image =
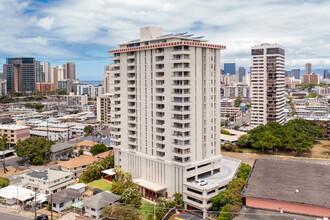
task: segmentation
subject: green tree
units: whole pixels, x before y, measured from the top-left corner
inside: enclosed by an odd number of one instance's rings
[[[10,184],[10,180],[9,179],[4,177],[0,177],[0,188],[2,188],[8,186]]]
[[[56,92],[58,95],[67,95],[67,89],[57,89]]]
[[[263,131],[262,133],[250,135],[250,142],[252,147],[259,149],[272,149],[275,147],[280,145],[281,144],[280,139],[276,137],[269,131]]]
[[[2,160],[3,167],[4,169],[4,173],[6,173],[8,171],[6,167],[5,160],[5,156],[4,151],[8,149],[8,141],[9,143],[8,135],[5,133],[3,133],[0,137],[0,150],[3,151]]]
[[[226,190],[225,190],[218,192],[218,195],[211,199],[212,205],[212,210],[214,211],[218,211],[224,206],[228,203],[229,203],[229,199],[228,198],[230,194],[230,191]]]
[[[115,177],[112,182],[112,187],[111,191],[116,194],[121,195],[124,191],[124,190],[133,186],[134,184],[132,181],[132,176],[129,172],[125,172],[122,170],[116,167],[115,169],[114,167],[115,174],[116,172]]]
[[[245,148],[250,146],[249,137],[249,135],[245,134],[247,135],[244,135],[240,136],[237,142],[237,145],[242,148]]]
[[[80,183],[88,183],[101,178],[101,171],[104,170],[109,169],[114,167],[114,159],[113,155],[109,155],[103,159],[99,161],[94,162],[84,171],[79,180]]]
[[[136,207],[140,207],[142,205],[141,198],[141,193],[137,186],[136,185],[132,185],[131,187],[124,189],[121,195],[121,202],[127,204],[131,204],[135,206]]]
[[[241,103],[242,103],[242,99],[241,98],[237,98],[236,100],[235,98],[235,107],[240,107]]]
[[[245,179],[243,180],[247,180],[248,177],[251,170],[251,166],[250,165],[245,163],[241,163],[241,165],[238,171],[237,177],[240,178]]]
[[[113,218],[124,220],[130,220],[135,219],[137,220],[142,219],[138,209],[133,205],[128,205],[114,204],[110,206],[106,206],[103,210],[103,214],[102,212],[103,217],[108,218],[112,217]]]
[[[83,149],[79,149],[78,153],[81,155],[85,154],[84,153],[84,150]]]
[[[92,125],[89,125],[85,126],[85,127],[83,131],[85,132],[87,136],[91,134],[94,130],[94,129]]]
[[[91,146],[90,153],[93,153],[91,154],[96,155],[98,154],[109,150],[106,146],[106,145],[102,143],[98,143],[100,144],[97,144],[92,147]]]
[[[166,214],[169,210],[170,209],[176,206],[176,201],[172,200],[167,200],[164,198],[159,198],[155,207],[155,214],[156,220],[162,220]],[[154,218],[154,213],[149,213],[149,215],[147,217],[148,220],[153,220]]]
[[[20,157],[29,159],[31,164],[36,165],[44,164],[50,153],[50,149],[54,142],[42,137],[30,137],[21,142],[20,139],[15,147],[16,154]]]

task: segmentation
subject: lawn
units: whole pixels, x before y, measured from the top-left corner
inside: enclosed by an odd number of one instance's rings
[[[147,219],[148,214],[152,212],[153,214],[154,210],[154,205],[142,199],[142,205],[139,209],[140,213],[143,217],[143,219]]]
[[[112,184],[106,181],[102,180],[95,180],[95,181],[88,183],[87,186],[89,188],[93,188],[91,189],[97,188],[101,189],[105,191],[110,191],[112,187]]]

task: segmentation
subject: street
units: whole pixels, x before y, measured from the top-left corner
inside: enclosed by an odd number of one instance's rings
[[[33,218],[28,218],[17,215],[12,214],[8,213],[2,213],[1,211],[0,215],[0,219],[3,220],[30,220]]]

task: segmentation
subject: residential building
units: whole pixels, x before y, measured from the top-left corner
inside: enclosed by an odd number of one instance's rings
[[[292,71],[292,75],[296,80],[300,80],[300,69],[292,69],[291,73]]]
[[[71,159],[68,161],[63,161],[58,164],[60,167],[62,171],[74,173],[75,178],[76,177],[79,177],[88,167],[90,165],[94,162],[98,161],[99,159],[93,156],[87,155],[81,155],[81,156]]]
[[[43,73],[45,77],[45,78],[44,82],[47,83],[51,83],[51,66],[49,62],[42,62],[41,64]]]
[[[77,85],[77,91],[76,95],[87,95],[92,98],[95,98],[103,94],[104,94],[104,87],[101,85],[97,85],[89,84],[87,85],[83,84],[79,84],[81,85]]]
[[[72,89],[74,81],[70,79],[66,79],[64,80],[58,81],[57,88],[60,89],[65,89],[67,90],[67,94],[70,94],[68,93],[72,92],[73,88]]]
[[[65,189],[74,183],[74,174],[69,172],[65,172],[51,169],[43,169],[45,170],[32,171],[20,175],[20,176],[22,180],[23,187],[34,190],[38,189],[38,192],[48,195],[49,194],[58,192]]]
[[[69,188],[68,188],[59,192],[53,193],[55,194],[49,195],[47,196],[47,200],[52,207],[52,211],[59,213],[65,210],[72,205],[82,200],[84,194],[75,189]]]
[[[26,126],[12,125],[0,125],[0,134],[7,134],[9,142],[8,143],[12,145],[13,145],[17,144],[18,140],[20,140],[22,141],[30,137],[30,127]]]
[[[0,199],[2,203],[4,203],[9,206],[19,204],[25,204],[30,201],[33,201],[35,196],[35,194],[32,190],[21,187],[22,186],[9,185],[9,186],[1,188],[0,191]]]
[[[112,94],[114,93],[113,88],[114,90],[114,75],[115,74],[111,73],[110,69],[110,65],[106,65],[108,66],[104,66],[104,78],[103,82],[104,88],[104,93],[107,94]],[[111,59],[113,59],[112,57]]]
[[[243,83],[247,85],[248,86],[252,85],[251,84],[251,73],[247,73],[244,78]]]
[[[239,82],[243,82],[243,79],[245,75],[245,68],[243,67],[239,67],[238,71],[239,77]]]
[[[53,145],[52,145],[50,149],[50,160],[54,161],[56,160],[60,160],[62,158],[66,158],[70,155],[73,154],[73,148],[74,144],[66,143],[57,143]]]
[[[99,219],[102,217],[103,208],[109,205],[112,205],[120,201],[120,196],[107,191],[104,191],[97,194],[83,200],[84,205],[85,209],[85,215],[92,218]]]
[[[67,62],[67,63],[63,65],[63,66],[65,70],[65,79],[69,79],[74,80],[76,79],[76,70],[75,63],[73,62]]]
[[[65,68],[61,66],[56,66],[57,78],[57,82],[60,81],[64,80],[66,79],[66,75]],[[57,87],[57,84],[56,85]]]
[[[235,99],[226,98],[222,98],[221,101],[220,115],[222,116],[229,115],[235,115],[235,116],[239,114],[240,113],[240,109],[239,107],[235,107]]]
[[[109,125],[111,120],[111,105],[112,95],[110,94],[105,94],[98,97],[97,98],[97,121],[100,122],[101,122],[106,125]],[[114,122],[116,120],[120,120],[120,118],[116,117],[118,118],[113,118]]]
[[[285,82],[284,78],[285,72],[284,68],[285,60],[285,52],[283,48],[276,44],[260,44],[262,45],[253,47],[251,51],[252,59],[251,86],[251,125],[255,127],[259,125],[263,125],[270,121],[274,121],[283,124],[285,119],[284,116],[284,107],[285,103],[284,90]]]
[[[224,63],[224,74],[229,74],[231,75],[236,74],[236,70],[235,63]]]
[[[5,80],[0,80],[0,96],[3,96],[7,95],[7,81]]]
[[[250,173],[247,183],[244,188],[242,194],[246,201],[246,206],[259,209],[264,209],[273,210],[286,213],[286,212],[330,218],[330,202],[329,204],[330,192],[329,190],[330,186],[330,163],[298,160],[269,159],[264,158],[262,159],[256,159]]]
[[[292,77],[292,72],[290,71],[285,71],[285,77]]]
[[[78,105],[82,106],[83,105],[87,105],[88,103],[88,96],[86,95],[74,95],[74,93],[70,93],[69,95],[65,95],[64,98],[64,99],[67,105]]]
[[[178,34],[162,35],[162,28],[156,27],[141,27],[140,32],[140,39],[133,42],[121,44],[119,49],[109,51],[113,56],[114,63],[110,68],[110,72],[114,74],[114,89],[112,115],[121,120],[116,120],[110,125],[113,135],[115,164],[124,170],[131,173],[134,181],[140,188],[143,194],[148,191],[150,199],[155,200],[160,196],[172,196],[175,192],[182,193],[186,208],[190,206],[206,211],[211,205],[210,200],[211,196],[205,192],[217,193],[216,190],[223,181],[215,177],[216,180],[205,188],[193,183],[202,175],[210,176],[216,175],[222,171],[220,143],[220,50],[226,46],[208,44],[206,40],[192,37],[184,33]],[[197,194],[189,192],[191,186]]]
[[[6,65],[5,63],[3,67],[4,75],[4,79],[7,80],[7,90],[9,91],[22,92],[30,92],[35,90],[36,74],[36,62],[34,58],[21,57],[18,57],[14,58],[7,58],[6,61]]]
[[[224,97],[227,98],[250,98],[250,87],[245,85],[239,85],[237,86],[225,86],[223,87],[224,91]]]
[[[3,80],[4,78],[4,76],[3,72],[0,72],[0,80]]]
[[[320,84],[320,75],[318,74],[305,74],[303,77],[303,84],[307,84],[311,83],[316,84]]]
[[[305,74],[307,74],[307,75],[312,73],[312,64],[310,63],[306,63],[305,66]]]
[[[36,82],[35,85],[35,90],[38,91],[43,91],[41,92],[49,91],[53,91],[57,89],[54,86],[54,84],[50,83]]]

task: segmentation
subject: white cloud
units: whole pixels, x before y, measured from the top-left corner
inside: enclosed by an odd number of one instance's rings
[[[42,18],[38,20],[37,25],[44,29],[48,31],[51,30],[54,22],[54,17],[47,17],[49,16]]]
[[[330,2],[326,1],[269,0],[265,1],[255,0],[229,0],[183,0],[179,1],[169,0],[127,0],[123,1],[113,0],[100,0],[91,2],[90,0],[68,0],[56,1],[45,4],[41,7],[34,7],[32,14],[23,12],[33,6],[32,1],[28,2],[21,0],[9,0],[4,4],[0,4],[1,29],[0,38],[0,53],[8,50],[7,41],[14,41],[9,46],[13,51],[26,51],[21,47],[32,48],[35,43],[41,47],[36,47],[34,52],[46,57],[50,56],[84,57],[87,53],[80,54],[80,51],[73,50],[67,45],[86,45],[86,49],[92,45],[109,47],[115,47],[119,43],[125,42],[139,37],[139,27],[149,25],[163,26],[165,33],[189,31],[199,35],[205,35],[210,42],[227,45],[227,50],[221,54],[222,63],[234,61],[243,66],[250,66],[250,50],[252,46],[265,42],[277,43],[285,47],[287,68],[303,67],[305,61],[312,61],[315,67],[324,67],[329,66],[330,13],[328,13]],[[1,39],[7,39],[6,43]]]

